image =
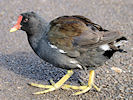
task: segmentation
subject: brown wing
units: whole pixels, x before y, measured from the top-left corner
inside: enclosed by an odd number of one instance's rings
[[[83,47],[83,46],[87,46],[87,44],[89,48],[89,46],[96,47],[100,45],[110,43],[121,37],[121,33],[117,31],[113,31],[109,32],[111,31],[103,32],[93,32],[92,30],[88,30],[79,36],[73,38],[74,40],[74,42],[75,44]],[[89,37],[91,38],[88,38]]]
[[[79,36],[84,33],[85,30],[88,30],[88,28],[84,22],[74,17],[70,16],[62,16],[64,17],[60,17],[52,21],[50,24],[51,25],[50,30],[48,33],[48,35],[50,42],[58,47],[60,47],[62,49],[72,49],[73,47],[73,41],[74,43],[73,37]]]
[[[83,21],[87,26],[91,26],[91,29],[94,31],[98,30],[99,31],[109,31],[105,29],[104,29],[99,25],[95,23],[94,23],[89,19],[83,16],[79,15],[75,15],[72,17],[75,17]]]
[[[94,23],[90,20],[82,16],[76,15],[74,16],[65,16],[57,18],[50,23],[51,26],[49,31],[48,34],[49,41],[54,45],[55,45],[59,48],[64,50],[68,52],[71,51],[75,51],[75,49],[77,46],[80,47],[85,46],[89,47],[90,45],[92,46],[99,45],[112,42],[120,36],[120,33],[118,32],[111,32],[102,28],[100,25]]]

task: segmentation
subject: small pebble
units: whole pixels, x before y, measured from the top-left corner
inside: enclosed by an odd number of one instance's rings
[[[21,89],[21,87],[16,87],[19,89]]]
[[[112,67],[111,69],[116,72],[119,73],[123,72],[121,71],[123,70],[117,67]]]

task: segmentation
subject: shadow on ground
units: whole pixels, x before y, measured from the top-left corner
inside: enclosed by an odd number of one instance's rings
[[[46,82],[50,80],[51,78],[56,82],[64,75],[66,74],[66,70],[59,68],[57,68],[46,62],[42,60],[33,53],[32,52],[26,53],[28,52],[16,52],[18,53],[7,54],[9,55],[1,54],[0,57],[0,66],[2,66],[10,71],[12,71],[16,74],[21,75],[26,78],[32,79],[38,81],[38,80],[40,81],[44,81]],[[77,80],[78,73],[74,73],[74,75],[68,80],[73,82],[75,82],[73,83],[77,82],[78,78]]]

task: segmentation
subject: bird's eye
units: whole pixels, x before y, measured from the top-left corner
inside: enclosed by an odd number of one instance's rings
[[[26,20],[25,18],[23,22],[26,22],[24,23],[28,22],[29,19],[27,17]]]

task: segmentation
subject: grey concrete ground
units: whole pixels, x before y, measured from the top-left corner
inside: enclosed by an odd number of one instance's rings
[[[133,90],[133,59],[133,0],[0,0],[0,100],[133,100],[133,94],[132,96]],[[122,46],[129,52],[125,54],[116,53],[111,60],[110,60],[103,66],[97,69],[96,70],[96,79],[95,83],[103,89],[99,92],[97,92],[93,89],[87,93],[79,96],[72,96],[71,94],[77,91],[70,90],[68,91],[62,89],[42,95],[30,95],[34,92],[41,90],[40,89],[28,86],[27,83],[30,82],[49,84],[48,79],[52,78],[57,81],[64,75],[66,71],[58,68],[56,68],[49,64],[39,59],[34,53],[27,42],[27,38],[25,32],[19,31],[13,33],[9,33],[9,30],[15,23],[19,14],[28,11],[34,11],[41,15],[48,21],[49,21],[59,16],[66,15],[71,15],[76,14],[85,16],[89,18],[93,21],[108,29],[113,30],[119,30],[125,34],[129,40],[126,46]],[[67,83],[78,84],[77,82],[78,76],[77,78],[78,71]],[[112,67],[117,67],[123,71],[120,73],[111,70]],[[82,73],[82,77],[86,77],[83,75]]]

